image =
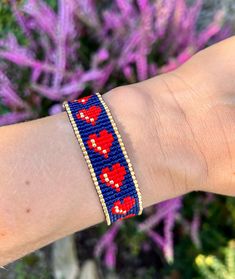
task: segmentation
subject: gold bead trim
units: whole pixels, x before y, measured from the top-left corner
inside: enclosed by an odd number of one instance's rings
[[[81,137],[78,129],[75,122],[71,111],[69,106],[67,102],[65,101],[63,104],[63,106],[67,113],[70,121],[72,125],[75,135],[78,141],[89,170],[98,195],[104,212],[107,224],[108,225],[112,224],[111,223],[109,214],[100,188],[99,185],[96,175],[93,168],[88,154],[85,146]]]
[[[117,137],[122,151],[125,158],[127,162],[128,166],[130,172],[135,186],[138,197],[139,203],[139,211],[138,215],[141,215],[143,210],[142,199],[141,193],[139,188],[138,184],[133,167],[131,163],[127,153],[123,142],[121,136],[115,123],[111,113],[108,107],[104,101],[100,93],[96,93],[106,112],[114,130]]]

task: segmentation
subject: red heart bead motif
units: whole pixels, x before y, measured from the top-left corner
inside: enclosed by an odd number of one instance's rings
[[[102,155],[106,158],[108,158],[108,155],[110,151],[110,148],[114,139],[111,132],[109,134],[107,130],[103,130],[99,132],[99,136],[96,135],[98,134],[93,134],[89,135],[89,139],[87,142],[88,145],[90,149],[92,149]]]
[[[116,201],[113,206],[112,209],[112,213],[115,214],[124,215],[128,213],[135,204],[135,198],[133,198],[129,196],[124,198],[122,204],[120,200]]]
[[[122,182],[126,173],[125,167],[120,165],[121,164],[117,163],[112,166],[112,170],[111,170],[107,167],[103,169],[102,168],[102,172],[100,175],[101,182],[104,183],[108,186],[114,189],[118,192],[120,192],[120,187],[122,186]]]
[[[89,100],[91,96],[87,96],[82,98],[81,98],[77,100],[77,102],[82,104],[86,104],[88,100]]]
[[[78,119],[80,119],[84,120],[88,123],[92,123],[90,124],[95,125],[100,113],[101,113],[101,108],[97,106],[93,106],[88,109],[83,109],[78,111],[77,115],[76,115]]]

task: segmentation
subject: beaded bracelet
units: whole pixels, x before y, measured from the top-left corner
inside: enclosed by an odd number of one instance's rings
[[[108,107],[99,93],[69,102],[64,102],[63,106],[67,113],[76,137],[78,141],[87,164],[104,212],[108,226],[119,219],[123,219],[142,214],[142,200],[141,195],[133,168],[129,159],[119,132]]]

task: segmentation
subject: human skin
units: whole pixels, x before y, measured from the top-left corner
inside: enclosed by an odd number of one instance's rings
[[[143,199],[144,208],[161,201],[194,191],[206,191],[235,196],[235,81],[234,77],[235,69],[235,36],[196,54],[187,62],[176,70],[136,84],[116,88],[102,96],[110,108],[121,134],[135,171]],[[53,116],[0,128],[0,265],[5,265],[62,237],[104,221],[104,215],[87,167],[66,114],[64,112]]]

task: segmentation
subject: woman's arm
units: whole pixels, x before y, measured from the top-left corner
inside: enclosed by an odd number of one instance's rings
[[[65,112],[57,115],[28,122],[0,128],[0,243],[0,265],[4,265],[59,238],[103,221],[104,217],[100,203],[86,164]],[[179,156],[182,152],[182,146],[186,146],[183,135],[178,135],[178,128],[173,126],[183,124],[178,116],[178,111],[164,84],[156,80],[156,85],[159,107],[153,106],[151,97],[136,86],[127,86],[115,89],[104,95],[104,99],[110,108],[122,135],[128,154],[133,164],[142,194],[144,207],[185,193],[186,189],[184,180],[186,176],[189,186],[197,175],[199,166],[195,154],[190,154],[190,148],[183,151],[187,158],[182,157],[182,161],[179,166]],[[171,146],[174,155],[167,154],[164,146],[166,139]],[[165,115],[161,125],[156,120],[157,114]],[[188,175],[191,168],[195,174]],[[163,133],[163,129],[168,136],[168,140]],[[171,124],[172,116],[175,120]]]
[[[235,117],[234,106],[235,92],[225,93],[227,87],[235,90],[235,86],[227,83],[224,90],[217,90],[213,77],[208,74],[209,62],[204,66],[205,59],[210,59],[216,52],[217,58],[228,54],[228,48],[234,48],[234,37],[195,56],[181,68],[169,74],[159,76],[137,84],[116,88],[103,96],[109,106],[123,138],[129,157],[133,164],[142,194],[144,207],[195,190],[211,191],[226,194],[235,195],[234,179],[235,133]],[[28,122],[0,128],[0,265],[4,265],[57,239],[103,221],[104,217],[93,183],[70,124],[65,113]],[[210,65],[212,73],[216,63]]]

